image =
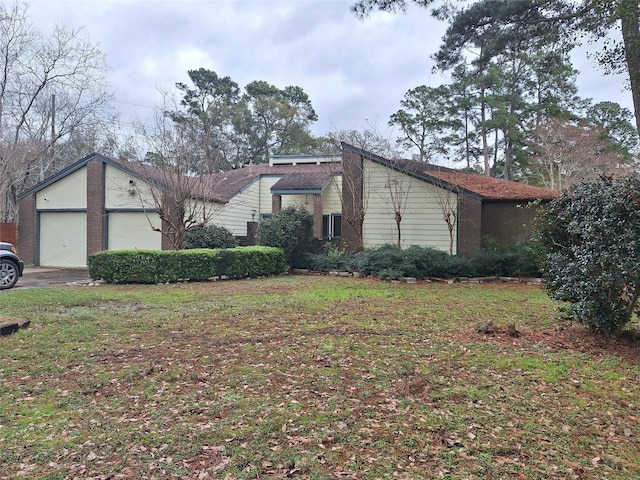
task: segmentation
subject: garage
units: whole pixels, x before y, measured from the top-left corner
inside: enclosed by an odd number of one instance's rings
[[[117,212],[113,211],[108,213],[107,234],[107,242],[106,249],[110,250],[133,249],[140,249],[161,250],[162,246],[162,237],[160,232],[154,231],[152,227],[159,228],[161,224],[159,217],[155,214],[148,214],[144,212]]]
[[[46,266],[87,267],[87,212],[39,212],[39,265]]]

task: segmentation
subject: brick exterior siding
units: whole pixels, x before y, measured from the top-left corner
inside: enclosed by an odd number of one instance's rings
[[[534,221],[536,214],[536,208],[526,208],[527,202],[493,202],[484,200],[482,210],[482,247],[486,246],[487,241],[493,241],[498,245],[504,247],[518,243],[528,242],[533,238],[534,226]]]
[[[360,155],[343,148],[342,159],[343,176],[342,179],[342,239],[344,244],[348,250],[357,250],[361,248],[362,230],[362,222],[359,221],[359,212],[363,210],[362,201],[363,161]]]
[[[275,215],[276,214],[280,213],[280,212],[282,208],[282,196],[280,195],[272,195],[272,206],[271,213]]]
[[[313,234],[314,238],[323,238],[323,198],[321,194],[313,194],[313,220],[314,218]]]
[[[482,200],[470,196],[460,195],[458,202],[459,209],[458,214],[458,225],[457,254],[473,256],[480,248],[482,239]]]
[[[87,163],[87,255],[104,250],[105,228],[105,164],[99,160],[93,160]]]

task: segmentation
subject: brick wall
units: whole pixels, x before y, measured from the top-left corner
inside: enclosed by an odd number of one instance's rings
[[[272,195],[272,206],[271,213],[274,214],[280,213],[282,209],[282,196],[280,195]]]
[[[354,250],[361,248],[362,230],[361,214],[362,207],[363,160],[359,154],[346,150],[342,150],[342,166],[343,170],[342,185],[342,239],[347,249]]]
[[[459,195],[459,201],[458,224],[458,233],[457,254],[473,256],[481,247],[482,235],[482,204],[481,200],[465,195]]]
[[[508,246],[518,243],[527,242],[532,239],[534,229],[533,225],[536,212],[536,208],[526,208],[527,202],[494,202],[484,201],[482,211],[482,240],[485,244],[489,239],[501,246]]]
[[[87,163],[87,255],[97,252],[104,250],[105,223],[105,164],[99,160],[93,160]]]
[[[313,199],[313,217],[314,221],[313,230],[313,234],[314,238],[323,238],[323,200],[322,195],[318,194],[314,194]]]

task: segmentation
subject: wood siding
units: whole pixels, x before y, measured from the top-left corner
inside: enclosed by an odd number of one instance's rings
[[[255,217],[255,221],[259,219],[260,203],[260,193],[261,189],[260,182],[256,181],[247,188],[235,196],[226,204],[210,204],[209,208],[213,208],[218,209],[209,224],[218,225],[228,229],[235,236],[239,236],[243,237],[247,235],[247,223],[252,221],[251,211],[256,210]],[[269,213],[271,199],[269,197]]]
[[[155,205],[151,191],[151,187],[143,181],[121,170],[107,164],[105,172],[105,208],[109,210],[115,209],[122,210],[139,210],[143,208],[155,210]]]
[[[457,201],[456,194],[400,173],[371,161],[365,160],[365,178],[368,183],[365,187],[369,196],[363,228],[364,246],[368,248],[386,244],[397,244],[397,231],[391,191],[397,192],[398,204],[402,204],[401,237],[401,247],[405,248],[414,245],[430,247],[449,252],[450,244],[450,236],[439,201],[447,198],[455,205]],[[457,234],[454,228],[453,236],[454,240],[453,253],[456,253],[455,241]]]
[[[340,214],[342,211],[342,176],[334,176],[329,184],[324,189],[322,193],[323,197],[323,214]]]
[[[36,210],[56,210],[87,209],[87,169],[85,167],[72,173],[36,193]]]

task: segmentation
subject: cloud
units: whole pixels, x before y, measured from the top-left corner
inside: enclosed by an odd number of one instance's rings
[[[100,43],[110,67],[110,79],[124,116],[144,116],[145,109],[130,104],[152,106],[160,101],[158,89],[172,88],[176,82],[188,82],[188,69],[208,68],[223,76],[229,76],[242,87],[253,80],[263,80],[282,88],[289,85],[300,86],[308,93],[319,118],[312,131],[319,135],[336,128],[361,130],[372,125],[384,130],[391,114],[396,111],[405,92],[420,85],[436,86],[446,81],[446,76],[430,73],[433,63],[429,56],[436,52],[447,25],[433,19],[427,10],[413,6],[406,13],[390,14],[377,11],[362,21],[350,12],[351,0],[275,0],[269,1],[193,0],[36,0],[31,2],[29,13],[36,26],[44,31],[50,30],[55,22],[83,28],[91,40]],[[624,80],[620,77],[602,77],[583,55],[575,54],[574,59],[582,72],[579,78],[580,95],[599,101],[609,99],[630,107],[630,93],[620,93]]]

